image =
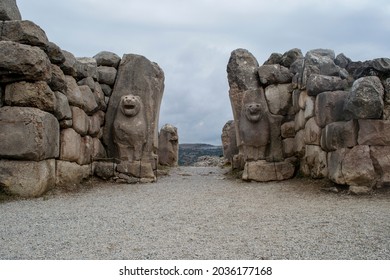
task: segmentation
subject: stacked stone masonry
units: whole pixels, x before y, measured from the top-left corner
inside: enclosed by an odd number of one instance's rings
[[[126,95],[136,95],[143,107],[140,113],[144,119],[144,136],[137,166],[144,166],[144,171],[130,171],[125,168],[122,172],[129,177],[146,178],[153,182],[157,159],[158,136],[157,129],[159,108],[164,87],[164,74],[157,64],[151,62],[143,56],[128,54],[122,58],[111,52],[102,51],[92,58],[83,57],[78,58],[49,41],[44,31],[36,24],[27,20],[22,20],[15,1],[9,0],[0,4],[0,169],[0,189],[8,193],[24,196],[39,196],[51,188],[64,186],[78,183],[94,174],[106,179],[118,175],[116,165],[133,165],[133,159],[125,158],[116,151],[118,143],[113,143],[114,133],[111,126],[115,119],[118,99]],[[123,143],[124,150],[134,149],[134,143]],[[127,80],[124,85],[118,79]],[[129,121],[130,117],[123,121]]]
[[[334,51],[326,49],[318,49],[312,50],[303,55],[300,49],[293,49],[283,54],[274,53],[261,67],[250,52],[244,49],[238,49],[232,52],[227,68],[230,89],[229,94],[233,109],[236,144],[231,140],[223,145],[234,168],[243,170],[243,179],[259,181],[282,180],[290,178],[299,173],[314,178],[328,178],[338,184],[350,186],[350,190],[367,191],[389,184],[390,164],[390,58],[380,58],[364,62],[353,62],[343,54],[335,55]],[[234,148],[228,145],[236,145],[238,148],[233,159],[230,151]]]

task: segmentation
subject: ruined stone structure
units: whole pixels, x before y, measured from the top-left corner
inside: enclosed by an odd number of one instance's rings
[[[229,164],[233,162],[233,157],[239,153],[236,140],[236,135],[235,124],[233,120],[229,120],[225,125],[222,130],[222,134],[221,136],[223,152],[224,158],[228,160]]]
[[[79,183],[94,174],[106,180],[121,173],[147,181],[154,181],[157,163],[158,131],[157,125],[160,105],[164,88],[164,74],[158,65],[139,55],[127,54],[122,57],[110,52],[101,52],[92,58],[78,58],[49,41],[44,31],[32,21],[22,20],[15,1],[2,1],[0,7],[0,161],[0,187],[2,191],[23,196],[39,196],[50,188]]]
[[[173,167],[178,165],[179,140],[177,128],[169,124],[165,124],[160,130],[159,137],[159,147],[158,152],[159,164],[166,166],[170,166]]]
[[[227,68],[230,89],[229,94],[234,114],[237,145],[239,152],[233,159],[233,168],[243,169],[243,179],[259,181],[282,180],[290,178],[297,172],[313,178],[328,178],[337,184],[348,185],[353,192],[369,191],[373,188],[389,184],[390,161],[389,157],[390,147],[389,137],[390,117],[390,58],[381,58],[363,62],[353,62],[343,54],[336,55],[332,50],[317,49],[310,51],[304,56],[299,49],[294,49],[282,54],[273,54],[261,67],[250,51],[238,49],[232,52]]]

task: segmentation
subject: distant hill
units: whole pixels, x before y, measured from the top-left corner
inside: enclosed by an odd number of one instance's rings
[[[215,146],[207,144],[179,144],[179,165],[182,166],[190,166],[197,162],[199,157],[204,156],[219,156],[217,157],[223,156],[222,146]]]

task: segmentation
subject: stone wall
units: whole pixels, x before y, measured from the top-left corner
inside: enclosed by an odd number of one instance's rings
[[[243,179],[259,181],[280,180],[291,178],[298,173],[314,178],[328,178],[338,184],[347,185],[354,191],[369,191],[373,188],[389,184],[390,150],[389,132],[390,124],[390,58],[381,58],[363,62],[354,62],[343,54],[336,55],[332,50],[318,49],[307,52],[305,57],[299,49],[294,49],[282,54],[274,53],[261,67],[250,51],[238,49],[232,52],[227,68],[230,89],[229,93],[233,110],[237,144],[239,151],[232,161],[233,167],[243,170]]]
[[[120,164],[125,165],[134,159],[122,158],[116,152],[112,152],[119,143],[113,143],[114,134],[110,127],[115,121],[121,125],[130,121],[131,117],[126,116],[120,121],[116,121],[118,102],[121,96],[134,95],[141,100],[144,120],[143,126],[145,138],[142,143],[142,154],[138,166],[144,166],[148,172],[121,170],[128,176],[153,178],[157,162],[158,133],[157,129],[159,109],[164,87],[164,74],[157,64],[151,62],[142,56],[130,54],[124,55],[123,59],[111,52],[100,52],[92,58],[84,57],[78,58],[49,41],[44,31],[36,24],[27,20],[22,20],[15,1],[6,1],[0,5],[0,167],[0,189],[8,193],[24,196],[39,196],[51,188],[79,183],[95,173],[106,179],[116,175],[116,166],[114,158],[118,158]],[[134,143],[124,143],[124,150],[134,149]]]

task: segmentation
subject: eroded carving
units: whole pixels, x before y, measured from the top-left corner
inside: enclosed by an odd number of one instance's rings
[[[120,100],[113,126],[113,138],[114,142],[117,146],[120,159],[128,161],[140,161],[142,157],[143,151],[147,138],[146,132],[147,132],[143,106],[141,98],[131,94],[122,96]]]
[[[177,128],[171,125],[167,124],[161,128],[159,136],[159,151],[158,149],[159,162],[161,165],[172,166],[178,166],[178,135]]]
[[[239,146],[241,155],[246,159],[252,160],[265,159],[268,145],[270,141],[270,126],[266,104],[253,94],[249,93],[243,101],[239,123],[240,123],[239,127],[240,141]]]

